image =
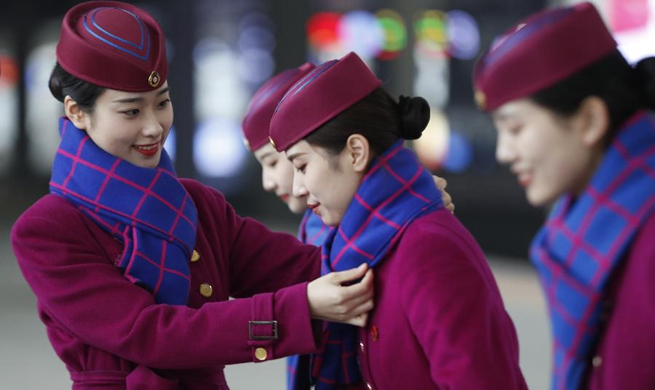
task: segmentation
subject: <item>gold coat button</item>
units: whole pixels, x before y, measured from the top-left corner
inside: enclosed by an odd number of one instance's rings
[[[371,384],[367,382],[366,385],[369,390],[372,390],[373,388]]]
[[[206,283],[202,283],[199,288],[199,291],[202,296],[206,298],[208,298],[212,296],[213,294],[213,288],[210,284]]]
[[[359,344],[359,345],[362,352],[364,352],[364,344],[361,340]]]
[[[267,351],[265,348],[259,347],[255,349],[255,356],[257,360],[262,361],[266,360],[267,358]]]
[[[598,368],[602,363],[602,357],[600,356],[596,356],[592,359],[592,363],[593,367]]]
[[[197,262],[200,258],[200,254],[195,250],[194,250],[191,257],[191,262]]]

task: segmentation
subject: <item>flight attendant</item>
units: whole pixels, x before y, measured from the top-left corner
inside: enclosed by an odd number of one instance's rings
[[[543,11],[531,16],[510,28],[478,61],[473,78],[478,106],[492,115],[498,134],[496,156],[499,162],[509,165],[526,194],[528,201],[535,206],[554,205],[547,221],[532,242],[530,256],[540,276],[548,303],[553,339],[552,389],[655,389],[655,283],[655,148],[655,124],[652,112],[655,106],[655,58],[645,58],[632,67],[617,49],[616,43],[595,7],[589,2],[574,6]]]
[[[306,63],[297,68],[288,69],[277,74],[261,86],[254,94],[249,104],[242,125],[245,144],[253,153],[262,168],[262,185],[264,190],[274,193],[280,200],[286,204],[291,212],[295,214],[303,214],[298,233],[298,238],[305,243],[320,246],[329,232],[332,228],[323,223],[320,217],[307,208],[307,197],[305,193],[298,197],[293,195],[293,166],[283,153],[277,152],[269,141],[269,131],[270,121],[277,105],[291,86],[316,67],[310,63]],[[293,356],[288,358],[287,373],[287,383],[290,390],[310,389],[309,356]],[[435,182],[442,192],[442,201],[452,213],[455,209],[450,196],[445,190],[447,183],[445,179],[434,176]]]
[[[518,363],[518,344],[514,327],[505,309],[493,276],[481,250],[471,235],[443,205],[440,193],[428,171],[420,165],[414,153],[403,146],[403,140],[419,138],[429,119],[429,107],[425,99],[402,97],[397,102],[381,87],[381,83],[356,54],[350,53],[342,58],[322,64],[294,84],[282,99],[271,121],[270,138],[277,150],[285,153],[295,168],[293,188],[295,196],[307,196],[307,206],[333,229],[323,244],[323,275],[365,263],[375,268],[375,306],[364,329],[327,323],[324,350],[313,358],[313,371],[318,389],[339,389],[362,385],[369,389],[526,389]]]
[[[320,260],[319,248],[299,243],[292,235],[271,232],[259,222],[238,216],[221,193],[196,181],[178,178],[163,146],[173,120],[164,37],[158,23],[142,9],[126,3],[95,1],[78,4],[65,14],[56,53],[57,61],[50,80],[50,92],[63,103],[65,115],[60,121],[61,140],[53,165],[49,193],[24,212],[12,227],[11,242],[22,273],[37,298],[39,314],[51,343],[70,374],[73,389],[228,389],[223,372],[224,364],[261,361],[317,351],[321,340],[319,319],[362,325],[372,305],[372,272],[363,267],[318,280]]]

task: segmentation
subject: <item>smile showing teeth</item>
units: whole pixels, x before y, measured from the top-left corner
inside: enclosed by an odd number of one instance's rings
[[[157,154],[159,149],[159,145],[160,144],[156,143],[155,144],[147,145],[134,145],[136,151],[140,153],[145,156],[149,157],[153,156]]]

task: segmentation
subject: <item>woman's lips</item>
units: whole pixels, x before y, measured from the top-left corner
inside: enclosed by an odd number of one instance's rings
[[[155,144],[145,145],[136,145],[134,146],[137,151],[143,155],[149,157],[154,156],[159,150],[159,143],[153,143]]]
[[[525,188],[529,186],[532,180],[530,175],[522,174],[521,175],[517,175],[517,180],[521,187]]]
[[[318,206],[319,208],[320,204],[311,204],[313,205],[308,205],[308,208],[314,213],[318,215],[319,215],[318,210]]]

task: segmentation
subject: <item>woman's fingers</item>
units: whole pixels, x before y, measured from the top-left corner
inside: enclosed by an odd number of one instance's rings
[[[365,264],[354,269],[328,274],[309,283],[307,292],[311,316],[316,319],[348,323],[356,317],[366,313],[373,308],[373,272]],[[354,320],[356,324],[361,322],[361,318]],[[351,283],[360,279],[358,283]],[[341,283],[348,283],[346,286]]]
[[[345,283],[355,281],[363,277],[368,269],[368,265],[365,263],[363,263],[359,266],[345,271],[333,272],[328,275],[331,281],[336,284],[341,285]]]
[[[450,212],[454,214],[455,206],[449,193],[445,191],[447,184],[447,180],[443,178],[433,175],[434,181],[437,187],[441,191],[442,197],[442,202],[445,208],[449,210]]]

